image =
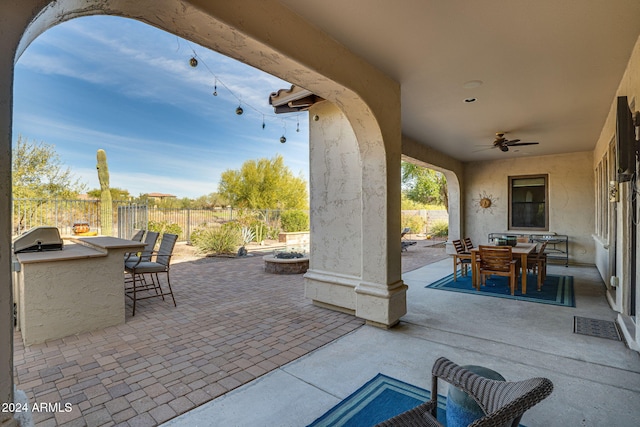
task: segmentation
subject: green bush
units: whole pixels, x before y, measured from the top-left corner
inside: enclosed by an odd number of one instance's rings
[[[308,214],[303,211],[297,210],[290,210],[282,213],[280,219],[283,231],[288,232],[292,232],[305,231],[309,230],[309,218]]]
[[[443,220],[438,220],[440,221],[435,221],[431,226],[430,228],[431,234],[437,237],[444,237],[448,236],[448,222]]]
[[[267,234],[268,228],[264,221],[258,220],[254,220],[250,225],[250,227],[253,232],[255,237],[255,241],[259,243],[267,238]]]
[[[157,232],[161,234],[167,233],[171,234],[175,234],[179,236],[182,234],[182,228],[176,223],[169,223],[165,221],[149,221],[148,226],[148,230],[151,231]]]
[[[222,226],[203,229],[194,230],[191,239],[193,245],[197,248],[198,252],[210,255],[231,254],[235,254],[242,243],[242,237],[239,229],[232,226]]]
[[[266,238],[272,240],[278,240],[279,238],[280,228],[276,227],[273,227],[269,226],[268,228],[267,226]]]
[[[416,234],[422,233],[424,231],[425,223],[424,219],[418,215],[402,215],[401,224],[403,229],[406,228],[411,228],[411,233]]]

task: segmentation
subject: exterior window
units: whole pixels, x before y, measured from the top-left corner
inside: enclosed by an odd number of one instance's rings
[[[548,230],[548,175],[537,175],[533,176],[521,176],[509,177],[509,229]]]

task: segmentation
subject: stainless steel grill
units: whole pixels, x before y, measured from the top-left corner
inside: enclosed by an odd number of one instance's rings
[[[35,252],[57,250],[62,250],[63,246],[63,240],[61,239],[59,230],[56,227],[42,226],[33,228],[16,238],[13,243],[13,247],[14,253]]]

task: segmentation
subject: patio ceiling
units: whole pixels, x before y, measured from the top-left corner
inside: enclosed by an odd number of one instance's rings
[[[593,150],[599,136],[634,45],[640,33],[640,3],[636,0],[542,0],[534,2],[523,1],[413,0],[333,0],[313,1],[281,0],[286,6],[401,83],[403,134],[461,161],[470,161],[530,155],[534,156]],[[538,146],[512,147],[507,153],[490,148],[496,132],[507,132],[506,138],[541,142]],[[476,102],[463,102],[469,98],[476,98]]]

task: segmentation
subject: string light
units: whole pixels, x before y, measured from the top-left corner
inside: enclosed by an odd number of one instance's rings
[[[244,111],[243,106],[251,109],[262,115],[262,129],[266,128],[266,116],[261,110],[249,104],[243,103],[241,99],[221,80],[197,54],[187,40],[187,43],[192,52],[192,56],[189,60],[189,65],[194,68],[201,64],[214,78],[214,89],[212,95],[218,97],[218,83],[223,87],[234,97],[238,100],[239,104],[235,111],[237,115],[243,115]],[[286,123],[284,118],[274,115],[269,115],[269,118],[275,120],[282,120],[284,131],[280,139],[281,144],[286,142]],[[300,132],[299,113],[296,116],[296,132]],[[178,50],[180,49],[180,40],[177,36]]]

